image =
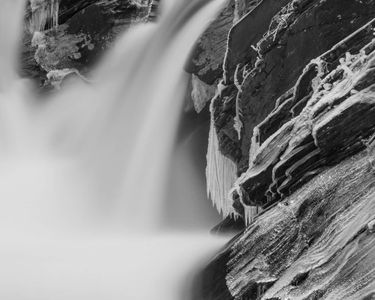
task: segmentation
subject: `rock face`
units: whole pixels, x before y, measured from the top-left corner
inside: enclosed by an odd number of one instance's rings
[[[276,100],[293,87],[305,66],[314,58],[327,51],[334,45],[370,20],[375,10],[373,1],[332,0],[322,1],[289,1],[270,0],[262,2],[238,22],[230,31],[228,38],[228,49],[224,64],[224,73],[223,82],[225,86],[225,90],[215,102],[215,121],[222,153],[237,162],[241,173],[247,169],[249,162],[250,143],[254,128],[258,124],[270,113],[275,106]],[[235,129],[235,119],[236,115],[241,121],[242,125],[240,129]]]
[[[233,215],[241,216],[248,226],[209,264],[202,274],[201,299],[252,299],[275,300],[298,299],[375,299],[374,230],[375,207],[373,199],[375,194],[374,156],[375,138],[375,1],[327,0],[263,0],[243,14],[228,31],[227,44],[217,91],[211,103],[211,113],[218,140],[218,151],[237,165],[238,177],[227,199],[227,204],[233,208]],[[239,15],[239,5],[237,1],[233,15]],[[254,207],[260,207],[262,212],[254,216]],[[211,284],[211,293],[206,291]]]
[[[257,150],[250,163],[250,167],[239,179],[234,197],[244,194],[243,203],[249,205],[256,205],[267,207],[291,194],[327,166],[333,165],[365,148],[365,140],[374,133],[375,128],[373,123],[374,113],[373,95],[374,89],[373,32],[373,20],[359,30],[307,65],[294,88],[292,94],[287,93],[264,121],[254,128],[254,132],[252,148]]]
[[[363,152],[325,171],[283,202],[259,216],[253,224],[210,264],[219,270],[219,265],[227,270],[217,282],[223,281],[226,283],[217,288],[217,294],[208,299],[231,299],[216,297],[229,291],[233,299],[371,299],[375,294],[374,254],[375,240],[373,233],[375,182],[374,178],[373,157]],[[206,281],[211,282],[207,276]]]
[[[200,38],[187,64],[186,69],[188,72],[193,73],[201,80],[207,84],[213,84],[223,75],[223,60],[227,53],[227,36],[232,27],[245,12],[255,7],[261,0],[229,0],[219,16],[213,21],[211,25]]]

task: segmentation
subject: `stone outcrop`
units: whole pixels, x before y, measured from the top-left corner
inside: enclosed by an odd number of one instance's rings
[[[43,1],[37,1],[38,5],[29,4],[26,10],[24,39],[23,39],[21,72],[23,76],[34,78],[42,84],[50,85],[47,74],[51,71],[67,69],[71,69],[84,75],[88,74],[91,68],[120,33],[136,23],[147,21],[150,10],[151,1],[109,1],[87,0],[74,1],[68,0],[61,0],[56,8],[48,5],[53,2]]]
[[[325,299],[375,299],[374,231],[375,155],[375,1],[315,0],[263,0],[235,22],[228,32],[227,45],[217,92],[211,103],[211,113],[218,140],[218,151],[237,164],[238,178],[226,201],[233,207],[233,214],[245,219],[245,228],[211,262],[202,273],[200,289],[195,299],[252,299],[275,300],[298,299],[308,300]],[[228,218],[215,230],[234,226]],[[255,207],[261,208],[256,216],[248,212]],[[234,15],[240,6],[236,3]]]
[[[226,249],[215,258],[208,267],[202,285],[212,284],[215,292],[205,299],[356,299],[372,299],[375,293],[374,254],[375,241],[374,234],[374,214],[375,178],[373,164],[374,158],[365,151],[323,172],[280,204],[258,216],[254,223],[247,230],[228,245]],[[217,272],[213,283],[210,270],[221,270],[227,270],[221,273]],[[369,144],[369,150],[373,151],[373,145]],[[230,297],[220,297],[229,293]]]
[[[247,204],[267,207],[291,194],[306,182],[325,168],[335,164],[365,148],[365,140],[374,133],[375,105],[373,98],[375,88],[374,63],[373,20],[365,26],[307,65],[293,90],[292,95],[288,91],[264,121],[254,128],[254,132],[252,148],[257,149],[248,169],[238,180],[234,197],[238,198],[241,194],[246,195],[242,201]],[[363,48],[358,49],[362,44]]]
[[[331,0],[327,1],[289,1],[270,0],[263,1],[233,26],[229,33],[228,40],[228,50],[225,58],[223,82],[225,89],[215,101],[215,122],[222,153],[237,162],[241,173],[248,169],[250,146],[254,127],[265,119],[275,106],[276,100],[293,87],[305,66],[313,59],[329,49],[354,31],[370,21],[375,11],[375,6],[372,1]],[[236,128],[235,121],[236,117],[241,121],[242,125]]]

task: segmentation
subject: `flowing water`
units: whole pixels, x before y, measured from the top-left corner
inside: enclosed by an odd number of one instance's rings
[[[195,40],[222,5],[222,1],[214,0],[173,1],[157,24],[144,24],[133,29],[120,38],[93,73],[90,83],[75,83],[41,101],[27,80],[16,76],[17,52],[23,18],[24,1],[18,0],[0,0],[0,266],[0,298],[9,300],[38,299],[94,300],[99,299],[146,299],[175,300],[188,298],[186,279],[205,256],[224,242],[203,232],[197,233],[174,230],[163,225],[168,169],[186,86],[187,79],[183,72],[183,64]],[[40,15],[37,22],[46,20]]]

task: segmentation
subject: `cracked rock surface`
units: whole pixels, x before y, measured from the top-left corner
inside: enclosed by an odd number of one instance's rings
[[[375,11],[375,1],[330,0],[322,1],[290,1],[268,0],[262,2],[231,28],[228,38],[228,54],[225,58],[223,81],[227,89],[215,102],[215,121],[222,153],[237,162],[240,173],[248,168],[251,139],[255,126],[264,120],[273,109],[278,98],[292,88],[303,70],[308,63],[372,19]],[[241,112],[241,118],[243,125],[239,138],[233,123],[236,112],[236,102]]]
[[[375,299],[375,238],[374,234],[375,204],[374,138],[375,134],[375,1],[325,0],[263,0],[243,15],[229,30],[222,74],[217,80],[221,85],[211,103],[211,111],[219,143],[219,151],[237,164],[238,177],[228,198],[238,216],[242,216],[246,223],[243,230],[215,257],[202,273],[200,291],[195,299],[284,300],[350,299],[357,300]],[[245,213],[252,207],[260,207],[262,212],[248,220]]]

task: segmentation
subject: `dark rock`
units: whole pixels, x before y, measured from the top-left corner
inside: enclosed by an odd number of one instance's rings
[[[23,77],[37,79],[46,78],[47,73],[36,61],[34,56],[35,54],[35,48],[31,47],[32,34],[28,33],[25,33],[22,41],[20,55],[19,74]]]
[[[191,300],[230,300],[234,299],[229,290],[227,286],[226,277],[228,271],[227,267],[226,267],[230,256],[228,251],[226,251],[217,255],[195,278],[193,286]]]
[[[115,1],[83,0],[60,0],[59,19],[59,23],[61,24],[65,23],[77,13],[92,5],[98,5],[102,7],[108,14],[112,15],[113,20],[118,19],[123,19],[124,13],[128,15],[131,14],[138,18],[142,18],[147,17],[148,11],[147,4],[151,1],[145,1],[138,5],[131,1]]]
[[[375,1],[328,0],[325,1],[264,1],[233,27],[229,34],[228,51],[225,62],[224,84],[230,85],[230,93],[215,101],[216,126],[221,144],[225,145],[221,150],[223,154],[239,162],[239,169],[243,172],[248,168],[251,139],[255,126],[262,122],[273,110],[278,99],[286,92],[291,89],[305,67],[312,59],[329,50],[332,46],[369,21],[375,11]],[[316,71],[312,67],[299,86],[301,95],[305,95],[295,103],[283,104],[284,111],[290,109],[284,106],[294,105],[291,113],[282,117],[287,120],[300,112],[306,103],[311,87],[304,85],[309,83],[309,78],[314,77]],[[237,110],[241,112],[240,118],[243,124],[239,141],[238,133],[233,125]],[[231,105],[237,109],[225,110],[223,103],[229,99],[236,99]],[[336,54],[331,52],[333,61]],[[219,120],[228,120],[225,123]]]
[[[216,270],[228,268],[226,279],[230,293],[236,299],[300,299],[362,299],[375,290],[374,281],[374,256],[375,238],[365,229],[374,218],[375,206],[373,199],[375,192],[375,176],[369,162],[369,157],[366,151],[322,173],[283,202],[259,215],[253,224],[241,235],[236,238],[212,263],[216,265]],[[228,254],[230,259],[226,262]]]
[[[186,65],[186,70],[190,73],[197,75],[202,81],[210,85],[216,82],[223,74],[223,61],[226,54],[230,55],[227,51],[227,41],[228,33],[231,29],[236,21],[247,12],[255,8],[261,0],[229,0],[221,13],[212,23],[200,38],[197,43]]]
[[[359,41],[355,35],[365,32],[371,39],[372,33],[367,29],[372,27],[372,22],[345,40],[345,46],[341,43],[314,61],[305,71],[297,82],[293,97],[287,92],[285,101],[274,110],[255,132],[257,133],[253,147],[257,149],[248,170],[238,181],[237,185],[240,190],[246,193],[246,198],[242,202],[246,205],[256,205],[265,207],[289,195],[321,171],[325,167],[333,165],[354,154],[364,149],[365,145],[363,141],[375,133],[375,102],[373,97],[375,89],[375,74],[373,70],[375,52],[370,52],[363,50],[369,48],[372,42],[366,44],[370,38],[363,38]],[[305,106],[299,115],[293,117],[293,112],[287,113],[283,106],[291,108],[293,103],[302,100]],[[261,138],[265,128],[276,127],[275,118],[281,127],[264,141]],[[346,46],[353,50],[353,43],[357,46],[362,43],[363,48],[356,53],[349,54],[345,50]],[[331,64],[328,69],[317,71],[320,65]],[[310,76],[312,66],[316,66],[315,77]],[[337,77],[331,75],[340,73],[340,70],[345,70],[345,74]],[[342,50],[342,58],[338,56],[337,48]],[[325,88],[328,81],[330,81],[330,90]],[[335,61],[331,60],[331,53],[335,54]],[[305,87],[304,93],[301,84]],[[330,70],[336,65],[336,69]],[[237,194],[232,197],[237,198]]]
[[[262,0],[235,0],[235,7],[236,5],[235,14],[235,22],[237,22],[242,18],[250,11],[254,9]]]
[[[233,78],[234,72],[238,64],[242,64],[245,62],[255,62],[257,55],[256,51],[251,46],[256,46],[257,42],[262,38],[265,32],[267,32],[270,23],[275,14],[279,12],[290,0],[271,0],[269,1],[259,1],[260,3],[252,10],[239,22],[231,28],[228,39],[228,54],[225,60],[225,83],[233,82]]]
[[[196,74],[200,80],[208,84],[213,84],[216,80],[222,76],[222,63],[225,55],[227,43],[227,35],[230,29],[233,25],[234,11],[234,0],[230,0],[221,13],[199,39],[191,55],[191,57],[188,61],[185,68],[190,73]]]
[[[272,173],[276,164],[279,162],[281,156],[285,151],[288,145],[288,142],[293,129],[293,123],[291,121],[281,128],[277,135],[274,135],[265,142],[262,146],[249,169],[246,173],[246,176],[241,177],[238,184],[243,191],[247,194],[246,200],[244,204],[252,206],[263,206],[267,204],[266,192],[270,185],[269,179],[272,179]]]
[[[220,223],[212,229],[211,228],[211,233],[216,234],[226,234],[237,233],[245,229],[245,223],[243,219],[239,217],[235,219],[229,216],[226,218]]]
[[[83,36],[87,39],[81,42],[79,53],[80,57],[74,61],[76,68],[85,73],[95,63],[96,63],[105,50],[108,49],[120,32],[131,25],[132,21],[137,17],[137,10],[134,8],[129,8],[129,3],[123,7],[119,5],[115,7],[97,4],[93,4],[78,12],[64,24],[67,26],[65,34],[69,36]],[[117,11],[117,14],[110,14],[112,10]]]
[[[100,58],[104,51],[110,47],[117,36],[133,24],[138,22],[142,22],[146,20],[149,10],[146,4],[143,5],[137,4],[132,1],[112,1],[84,0],[78,1],[62,0],[60,3],[58,19],[60,25],[56,26],[51,26],[51,21],[47,21],[45,30],[40,33],[33,34],[32,27],[25,31],[22,52],[22,62],[20,73],[25,76],[35,78],[41,81],[45,81],[47,73],[52,70],[70,68],[86,74],[91,68]],[[27,7],[26,22],[28,23],[32,18],[30,7]]]

